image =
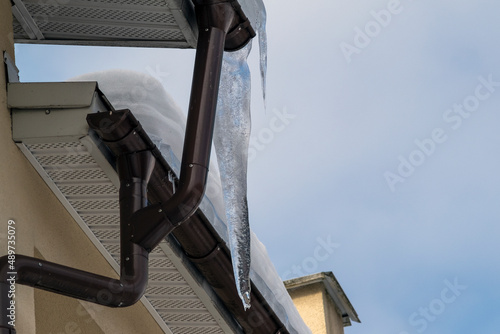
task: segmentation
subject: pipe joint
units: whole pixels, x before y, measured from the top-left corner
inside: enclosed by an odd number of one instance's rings
[[[228,51],[235,51],[245,46],[256,34],[249,21],[236,0],[194,0],[195,5],[197,21],[200,32],[204,30],[215,28],[222,30],[226,34],[224,50]]]
[[[152,150],[144,150],[142,151],[134,152],[121,155],[118,158],[117,164],[118,174],[121,182],[125,181],[125,187],[127,182],[142,182],[146,184],[149,182],[152,173],[155,165],[155,158],[151,151]]]
[[[202,165],[191,163],[184,164],[180,174],[185,177],[181,177],[178,190],[168,201],[151,205],[138,211],[132,215],[131,220],[133,235],[132,242],[136,243],[150,252],[156,246],[170,233],[177,227],[191,217],[196,211],[204,196],[205,186],[208,174],[208,168]]]

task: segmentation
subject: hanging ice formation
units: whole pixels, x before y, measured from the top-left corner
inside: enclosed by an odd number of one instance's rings
[[[250,111],[251,88],[250,75],[247,59],[251,49],[251,42],[243,48],[237,51],[224,53],[215,125],[214,141],[220,172],[226,215],[226,222],[228,227],[229,243],[235,279],[239,296],[246,311],[250,306],[250,233],[247,200],[247,166],[251,124]],[[256,20],[252,22],[259,36],[260,70],[263,96],[265,104],[265,96],[267,61],[267,40],[265,28],[266,16],[264,5],[260,0],[256,0],[253,8]]]

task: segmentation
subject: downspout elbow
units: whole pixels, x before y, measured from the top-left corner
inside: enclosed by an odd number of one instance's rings
[[[197,21],[199,28],[216,27],[222,30],[227,34],[224,47],[224,51],[235,51],[244,47],[256,34],[251,25],[249,20],[236,0],[193,0],[194,4],[198,8],[197,13]]]
[[[132,266],[137,269],[133,277],[121,277],[120,282],[120,288],[123,284],[123,291],[121,301],[117,306],[120,307],[126,307],[131,306],[138,302],[145,294],[148,283],[148,258],[133,257],[132,260],[143,262]]]
[[[0,273],[1,283],[10,284],[11,279],[17,283],[53,292],[75,298],[92,302],[110,307],[123,307],[133,305],[144,295],[148,280],[148,258],[140,255],[132,257],[134,271],[128,276],[123,275],[118,279],[103,276],[43,260],[16,254],[15,267],[15,274],[10,274],[9,265],[5,266],[5,256],[0,259]],[[2,302],[8,298],[2,289]]]
[[[134,231],[134,235],[131,241],[150,251],[155,247],[171,232],[182,223],[186,221],[195,213],[203,198],[208,174],[208,168],[200,164],[188,163],[181,167],[181,177],[178,189],[168,201],[151,205],[135,213],[132,217],[132,223]]]
[[[164,204],[165,215],[170,222],[175,225],[179,225],[188,219],[194,214],[203,198],[208,174],[208,167],[200,164],[190,163],[185,166],[184,165],[180,175],[186,175],[186,177],[181,178],[179,186],[177,190],[169,201]]]

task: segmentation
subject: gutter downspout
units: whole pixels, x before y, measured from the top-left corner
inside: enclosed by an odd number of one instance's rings
[[[0,257],[0,334],[15,334],[15,329],[9,323],[7,307],[12,303],[9,297],[10,279],[14,277],[16,283],[30,286],[112,307],[119,307],[132,305],[142,297],[146,288],[148,275],[148,253],[176,227],[186,220],[196,211],[204,193],[208,170],[223,52],[228,38],[227,50],[235,50],[243,46],[256,35],[236,0],[194,0],[199,32],[192,88],[183,153],[179,189],[169,201],[146,209],[147,201],[146,191],[148,182],[154,167],[155,161],[151,151],[136,152],[118,157],[118,171],[120,179],[120,216],[121,270],[120,279],[114,279],[26,256],[16,255],[15,264],[16,275],[11,275],[12,270],[9,266],[8,256]],[[148,220],[154,211],[164,213],[160,220]],[[134,220],[141,219],[141,223]]]

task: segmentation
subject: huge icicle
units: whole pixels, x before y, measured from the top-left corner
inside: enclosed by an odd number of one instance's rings
[[[250,277],[250,233],[247,200],[247,165],[251,123],[250,110],[251,88],[250,75],[247,59],[251,49],[251,43],[236,52],[224,53],[215,125],[214,142],[220,171],[229,237],[229,244],[238,294],[246,311],[250,306],[250,294],[251,290]],[[263,4],[260,0],[256,0],[254,7],[254,20],[253,25],[259,34],[260,66],[261,81],[264,101],[265,103],[265,89],[267,62],[267,41],[265,29],[266,12]]]
[[[246,60],[252,45],[250,43],[241,50],[224,54],[215,126],[214,143],[217,155],[221,178],[228,230],[230,247],[235,278],[239,295],[246,310],[250,306],[250,237],[247,202],[247,162],[251,123],[250,118],[250,74]]]

